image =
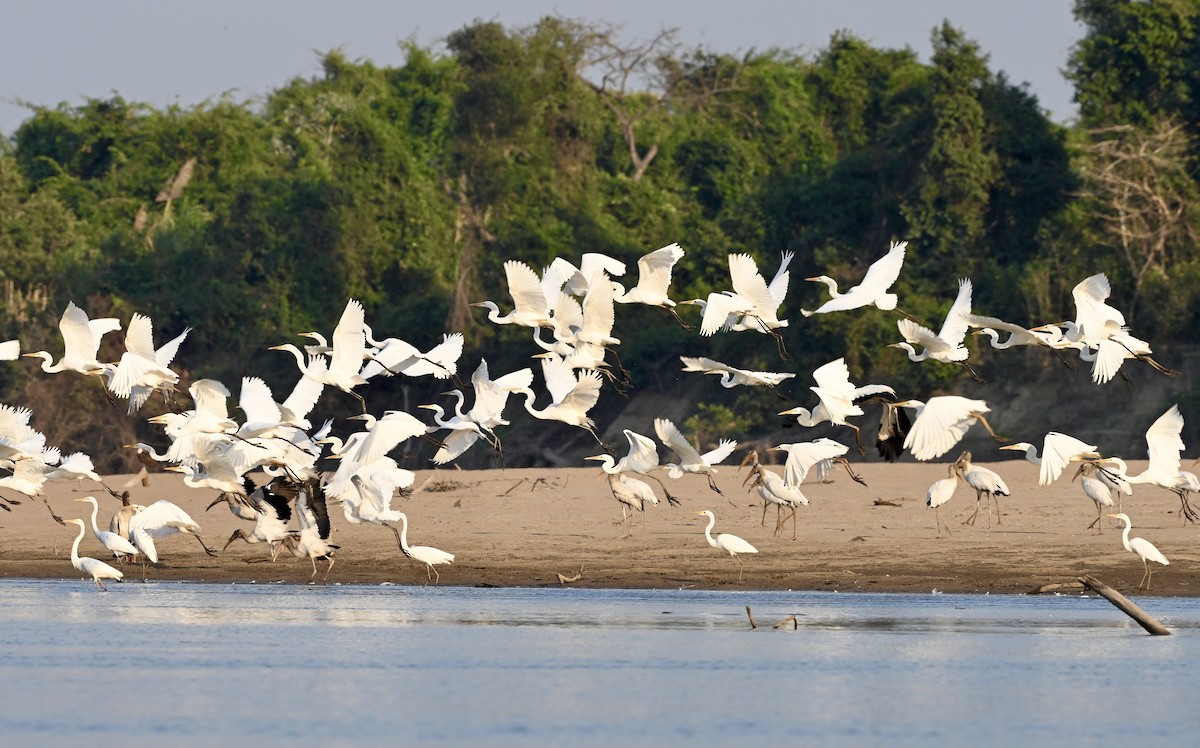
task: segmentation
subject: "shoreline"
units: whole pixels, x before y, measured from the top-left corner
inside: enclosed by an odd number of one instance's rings
[[[622,538],[621,509],[595,468],[544,468],[419,471],[414,496],[393,503],[410,517],[409,542],[441,548],[457,555],[452,565],[439,567],[442,587],[529,587],[568,586],[617,589],[693,589],[744,590],[1026,594],[1044,585],[1071,582],[1088,573],[1128,595],[1200,596],[1194,527],[1184,527],[1176,515],[1178,500],[1170,493],[1140,486],[1123,504],[1135,523],[1132,535],[1149,538],[1171,561],[1168,567],[1155,566],[1151,591],[1135,590],[1143,571],[1139,557],[1125,551],[1110,519],[1101,535],[1084,528],[1096,515],[1095,506],[1066,475],[1052,486],[1038,487],[1036,469],[1020,460],[989,464],[1008,481],[1014,495],[1000,500],[1001,522],[988,530],[982,509],[975,527],[960,524],[974,509],[974,491],[964,485],[941,511],[953,534],[935,538],[934,513],[924,506],[925,490],[946,471],[941,463],[856,463],[868,485],[863,487],[843,477],[830,484],[807,484],[802,488],[812,503],[798,511],[797,540],[791,540],[791,526],[773,536],[774,508],[761,526],[762,501],[739,486],[745,474],[732,465],[720,468],[716,480],[726,496],[714,494],[700,475],[668,483],[683,506],[658,505],[637,516],[632,536]],[[266,546],[237,541],[216,557],[208,557],[193,538],[177,535],[158,542],[162,566],[148,569],[147,580],[227,584],[309,584],[312,566],[308,560],[283,557],[271,564]],[[68,557],[76,528],[54,524],[39,500],[28,500],[0,516],[0,578],[76,579]],[[425,566],[403,557],[389,528],[347,523],[338,507],[330,506],[334,543],[340,546],[326,584],[427,584]],[[219,551],[236,528],[249,526],[220,505],[204,512],[216,493],[186,488],[177,474],[151,474],[150,487],[132,487],[133,500],[144,505],[165,497],[187,510],[202,528],[205,543]],[[94,494],[100,502],[102,528],[120,504],[101,487],[87,482],[48,484],[47,501],[63,518],[88,517],[91,508],[72,499]],[[731,532],[754,544],[760,553],[745,556],[743,580],[738,582],[738,562],[705,542],[700,509],[712,509],[718,517],[714,533]],[[80,554],[109,560],[89,531],[81,542]],[[106,484],[119,488],[130,476],[110,476]],[[125,566],[128,580],[141,579],[138,567]],[[327,562],[318,560],[316,582],[321,584]],[[559,575],[580,579],[561,585]]]

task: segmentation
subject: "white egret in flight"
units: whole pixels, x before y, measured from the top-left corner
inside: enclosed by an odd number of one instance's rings
[[[997,440],[1003,438],[997,436],[983,414],[991,412],[985,401],[957,396],[935,396],[924,402],[917,400],[908,400],[890,404],[885,407],[908,407],[916,410],[916,416],[902,446],[909,450],[917,460],[925,461],[944,455],[961,440],[969,428],[977,422],[982,422],[990,435]]]
[[[796,376],[794,373],[778,373],[740,369],[706,357],[693,357],[679,356],[684,366],[683,372],[702,372],[706,374],[720,375],[720,384],[726,388],[730,388],[741,385],[750,386],[765,386],[773,389],[780,383]]]
[[[977,381],[983,381],[966,362],[970,352],[963,344],[968,328],[967,316],[971,308],[972,285],[970,279],[962,278],[959,284],[959,292],[947,315],[938,334],[908,318],[898,320],[897,327],[905,341],[888,345],[906,351],[911,361],[918,362],[928,359],[942,362],[962,365]],[[918,355],[913,345],[920,345],[924,349]]]
[[[638,261],[638,281],[634,288],[627,291],[619,284],[614,282],[615,303],[629,304],[635,303],[667,309],[681,326],[687,329],[691,329],[678,315],[674,308],[677,304],[669,298],[668,291],[670,285],[673,267],[684,255],[684,251],[676,242],[644,255]]]
[[[1096,460],[1101,458],[1096,445],[1090,445],[1072,436],[1058,432],[1048,432],[1043,440],[1042,453],[1039,457],[1036,445],[1025,442],[1016,443],[1000,447],[1001,450],[1024,452],[1025,460],[1039,467],[1039,485],[1050,485],[1058,478],[1069,463]]]
[[[854,431],[856,444],[861,454],[865,454],[859,427],[846,421],[847,417],[864,415],[860,403],[885,396],[895,397],[895,391],[890,386],[874,384],[858,387],[850,382],[848,368],[843,357],[822,365],[815,370],[812,375],[817,384],[809,388],[818,396],[819,402],[811,411],[801,406],[783,411],[778,415],[795,415],[797,424],[807,427],[813,427],[827,421],[834,425],[847,426]]]
[[[806,317],[817,314],[855,309],[873,304],[881,310],[890,311],[896,309],[898,301],[897,296],[889,291],[899,275],[905,256],[907,241],[891,244],[890,251],[870,266],[861,282],[844,293],[839,293],[836,281],[825,275],[807,278],[807,281],[824,283],[829,289],[831,298],[814,311],[801,310],[801,314]]]

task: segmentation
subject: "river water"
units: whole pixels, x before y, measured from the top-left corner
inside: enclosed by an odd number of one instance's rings
[[[976,748],[1019,745],[1190,744],[1200,730],[1195,671],[1200,658],[1200,599],[1151,598],[1142,605],[1176,634],[1153,638],[1100,598],[924,594],[736,593],[687,590],[479,589],[448,587],[123,584],[104,594],[81,580],[0,581],[0,653],[5,685],[0,701],[0,732],[6,745],[231,745],[606,745],[866,745],[968,744]],[[793,614],[798,627],[771,628]],[[749,629],[747,604],[760,627]]]

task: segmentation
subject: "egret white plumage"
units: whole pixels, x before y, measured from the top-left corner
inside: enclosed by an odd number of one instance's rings
[[[710,546],[726,552],[738,562],[739,568],[739,576],[738,581],[742,582],[744,566],[740,556],[744,554],[757,554],[758,550],[747,541],[738,536],[726,533],[716,534],[715,539],[711,532],[716,523],[715,514],[710,510],[701,510],[693,513],[708,517],[708,523],[704,531],[705,537]]]
[[[23,354],[28,357],[42,359],[41,370],[48,373],[67,371],[75,371],[88,376],[98,376],[110,365],[99,362],[96,357],[99,346],[104,335],[120,329],[122,325],[118,319],[112,318],[89,319],[87,314],[73,302],[69,302],[60,319],[59,328],[64,344],[64,354],[57,364],[53,362],[53,356],[47,351],[40,351]]]
[[[692,446],[672,422],[664,418],[655,418],[654,425],[656,434],[662,443],[677,454],[681,460],[677,463],[664,463],[660,466],[667,469],[669,477],[676,479],[680,478],[686,473],[706,475],[710,488],[717,493],[723,495],[713,477],[716,471],[713,466],[725,461],[737,446],[736,440],[721,439],[718,447],[703,454]]]
[[[1058,432],[1049,432],[1044,436],[1041,456],[1038,455],[1037,447],[1027,442],[1020,442],[1000,447],[1001,450],[1024,452],[1025,460],[1039,467],[1039,485],[1050,485],[1058,478],[1069,463],[1101,459],[1101,455],[1096,451],[1098,447],[1066,434]]]
[[[129,520],[129,539],[142,555],[145,562],[157,564],[159,558],[155,542],[181,533],[194,537],[209,556],[216,556],[217,552],[208,547],[203,541],[199,525],[179,506],[167,500],[159,500],[136,512]]]
[[[153,326],[150,317],[134,313],[127,328],[125,339],[126,350],[115,367],[105,368],[103,373],[107,380],[108,389],[116,396],[129,399],[129,414],[138,411],[156,390],[169,405],[170,395],[179,379],[178,374],[171,370],[170,366],[182,342],[190,332],[190,327],[157,349],[153,345]]]
[[[106,563],[97,559],[89,557],[80,557],[78,553],[79,545],[86,531],[85,522],[81,519],[66,520],[64,524],[76,524],[79,528],[79,532],[72,545],[71,554],[72,565],[75,569],[91,576],[96,585],[98,590],[108,591],[102,580],[106,579],[123,580],[123,573]]]
[[[750,386],[765,386],[773,389],[780,383],[796,376],[794,373],[778,373],[740,369],[706,357],[691,357],[679,356],[680,360],[684,365],[683,372],[700,372],[719,375],[721,385],[726,388],[730,388],[741,385]]]
[[[508,290],[514,302],[514,309],[501,317],[498,305],[490,300],[471,304],[471,306],[489,309],[488,319],[495,325],[512,324],[528,327],[553,327],[550,312],[552,305],[548,302],[541,280],[533,269],[524,263],[516,260],[509,260],[504,263],[504,267]]]
[[[811,411],[801,406],[783,411],[778,415],[793,415],[800,426],[813,427],[827,421],[834,425],[844,425],[854,430],[856,444],[861,454],[865,454],[859,427],[847,421],[848,417],[863,415],[861,404],[872,399],[881,398],[895,399],[895,391],[890,386],[874,384],[858,387],[850,382],[848,368],[843,357],[822,365],[815,370],[812,375],[817,384],[809,388],[818,396],[819,402]]]
[[[985,495],[987,499],[988,529],[991,525],[991,513],[992,503],[995,503],[997,524],[1001,524],[1001,515],[998,503],[998,496],[1009,496],[1010,492],[1006,484],[1000,475],[989,469],[972,463],[972,454],[968,451],[964,451],[956,461],[962,472],[962,478],[976,493],[976,509],[964,523],[974,525],[978,514],[980,501]]]
[[[91,520],[92,531],[97,540],[116,556],[127,556],[132,557],[136,555],[138,551],[129,540],[113,532],[100,530],[97,522],[99,507],[96,498],[92,496],[88,496],[75,500],[81,502],[87,502],[92,505]]]
[[[899,297],[888,291],[899,275],[906,252],[907,242],[894,242],[887,253],[870,266],[861,282],[844,293],[839,293],[836,281],[825,275],[806,278],[807,281],[824,283],[828,287],[831,298],[813,311],[801,310],[801,314],[806,317],[817,314],[855,309],[873,304],[881,310],[890,311],[896,309]]]
[[[784,479],[788,486],[795,487],[802,485],[811,469],[824,463],[839,463],[844,466],[851,479],[862,485],[866,485],[862,477],[854,473],[844,456],[848,451],[848,447],[836,441],[823,437],[812,441],[780,444],[770,448],[770,451],[784,451],[787,455],[784,471]]]
[[[1152,571],[1148,564],[1149,560],[1164,565],[1169,565],[1169,561],[1151,542],[1139,537],[1129,537],[1132,525],[1130,518],[1124,513],[1106,515],[1123,522],[1122,533],[1122,543],[1125,549],[1139,556],[1143,562],[1144,568],[1144,574],[1137,588],[1149,591],[1152,577]]]
[[[651,475],[651,471],[655,470],[660,466],[656,445],[652,439],[626,428],[623,432],[627,440],[629,448],[627,454],[618,461],[610,454],[605,454],[590,456],[584,459],[602,462],[602,470],[610,475],[633,473],[650,478],[658,482],[670,504],[677,505],[678,501],[666,488],[662,481]]]
[[[532,389],[526,387],[516,391],[525,396],[524,404],[526,411],[536,418],[543,420],[555,420],[587,430],[599,444],[604,445],[595,429],[595,423],[587,414],[598,401],[602,383],[598,374],[590,369],[575,373],[562,359],[547,353],[542,361],[542,369],[547,390],[552,398],[550,404],[539,410],[534,408],[533,403],[536,396]]]
[[[404,555],[427,566],[427,579],[432,579],[435,585],[440,581],[440,574],[434,566],[441,565],[449,565],[456,558],[453,554],[437,548],[426,546],[410,546],[407,541],[408,518],[404,512],[398,512],[398,516],[401,523],[400,542]]]
[[[396,338],[390,338],[380,341],[370,340],[369,326],[364,325],[364,331],[373,348],[368,353],[369,360],[363,367],[359,375],[368,380],[378,375],[393,376],[399,374],[410,377],[431,376],[438,379],[448,379],[457,373],[457,363],[462,354],[465,337],[460,333],[444,334],[442,342],[423,353],[414,345]]]
[[[932,397],[926,403],[919,400],[907,400],[884,406],[891,408],[905,407],[915,409],[916,416],[903,444],[904,448],[909,449],[915,458],[922,461],[933,459],[946,453],[963,438],[969,428],[977,422],[983,423],[989,434],[995,439],[999,439],[983,414],[991,412],[985,401],[950,395]]]
[[[969,351],[963,344],[968,328],[967,317],[970,313],[972,286],[970,279],[962,278],[959,284],[959,292],[947,315],[939,332],[935,334],[932,330],[906,318],[898,320],[897,327],[905,341],[888,345],[906,351],[911,362],[919,362],[927,359],[962,365],[977,381],[982,381],[967,362]],[[913,345],[920,345],[924,349],[918,355]]]
[[[1198,482],[1195,475],[1181,469],[1181,454],[1185,446],[1181,438],[1184,421],[1178,405],[1174,405],[1153,423],[1146,433],[1149,461],[1147,468],[1137,475],[1129,475],[1125,461],[1116,457],[1105,458],[1100,463],[1127,483],[1155,485],[1174,492],[1181,500],[1180,515],[1188,521],[1193,522],[1200,520],[1200,516],[1190,504],[1189,493],[1196,489]]]
[[[365,313],[361,303],[354,299],[349,299],[332,336],[332,347],[328,363],[317,364],[314,360],[307,360],[302,352],[293,344],[273,346],[269,350],[283,350],[292,354],[302,375],[319,383],[337,388],[358,400],[365,414],[366,410],[365,399],[353,389],[368,382],[359,373],[363,366],[363,361],[366,354],[365,323]]]
[[[682,327],[691,329],[679,316],[674,308],[677,304],[670,299],[668,293],[673,267],[684,255],[684,251],[676,242],[648,253],[637,260],[638,280],[636,285],[627,291],[619,284],[614,282],[614,303],[629,304],[635,303],[667,309]]]

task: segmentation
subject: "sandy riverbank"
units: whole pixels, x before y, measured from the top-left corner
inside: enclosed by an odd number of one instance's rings
[[[791,526],[775,537],[773,507],[763,527],[761,501],[740,486],[743,475],[735,466],[722,467],[717,479],[726,496],[715,495],[700,477],[667,482],[683,506],[662,504],[637,517],[632,536],[622,538],[621,509],[594,468],[420,471],[415,496],[399,503],[410,519],[409,543],[435,546],[456,554],[454,565],[441,568],[441,585],[558,586],[558,575],[581,575],[575,585],[592,587],[851,590],[1021,593],[1089,573],[1126,592],[1133,592],[1142,574],[1141,560],[1124,550],[1112,520],[1106,519],[1103,534],[1085,528],[1096,515],[1094,505],[1066,475],[1051,487],[1037,487],[1037,470],[1022,461],[990,464],[1009,484],[1013,497],[1001,500],[1002,521],[988,529],[983,511],[974,527],[961,524],[975,508],[974,492],[963,485],[942,511],[954,534],[935,539],[934,513],[923,505],[928,485],[945,475],[944,464],[856,464],[868,486],[859,486],[839,471],[831,484],[804,486],[812,504],[800,510],[797,540],[791,540]],[[160,543],[161,567],[149,570],[152,579],[228,583],[308,583],[313,568],[306,559],[285,558],[270,564],[265,546],[236,542],[216,558],[207,556],[195,541],[179,534]],[[1173,493],[1143,486],[1123,503],[1135,524],[1134,534],[1151,540],[1172,562],[1155,570],[1153,594],[1200,595],[1200,553],[1195,549],[1200,528],[1181,525]],[[76,578],[68,557],[74,529],[54,523],[41,502],[27,500],[11,512],[0,512],[0,577]],[[426,570],[400,554],[393,533],[384,527],[349,524],[333,506],[334,542],[342,546],[327,582],[347,584],[424,584]],[[216,493],[186,488],[176,474],[156,474],[148,487],[133,487],[133,499],[143,505],[164,497],[184,507],[202,525],[205,541],[219,549],[237,527],[250,527],[221,505],[204,512]],[[48,498],[55,511],[66,518],[84,516],[89,505],[72,500],[89,493],[100,498],[102,527],[120,504],[101,489],[88,482],[50,484]],[[713,509],[718,520],[715,532],[730,532],[749,540],[761,552],[746,558],[743,582],[739,583],[737,562],[706,544],[699,509]],[[81,545],[81,555],[105,556],[90,531]],[[121,486],[130,476],[111,476],[108,485]],[[900,506],[875,505],[878,498]]]

